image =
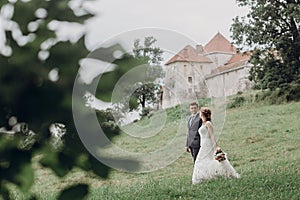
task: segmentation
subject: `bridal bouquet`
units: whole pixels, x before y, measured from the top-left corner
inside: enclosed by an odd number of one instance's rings
[[[224,152],[223,153],[222,149],[217,149],[215,153],[215,160],[218,160],[220,162],[224,160],[226,160],[226,156]]]

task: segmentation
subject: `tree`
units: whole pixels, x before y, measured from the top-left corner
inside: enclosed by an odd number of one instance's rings
[[[138,59],[146,60],[146,62],[152,65],[159,65],[163,60],[162,56],[163,52],[163,50],[158,47],[153,47],[153,46],[157,41],[153,36],[149,36],[144,38],[144,42],[142,46],[140,43],[140,39],[136,39],[134,42],[134,46],[133,51],[134,57]]]
[[[0,133],[0,195],[5,199],[10,199],[10,183],[16,184],[22,192],[28,192],[34,180],[34,170],[32,166],[32,159],[36,154],[40,155],[39,162],[45,167],[52,169],[58,177],[62,177],[69,173],[75,166],[85,171],[90,171],[106,179],[108,175],[110,168],[97,161],[84,147],[76,131],[72,113],[72,92],[74,83],[79,67],[79,60],[86,57],[89,53],[84,43],[85,33],[79,35],[77,40],[72,41],[59,39],[52,25],[59,22],[82,24],[94,15],[89,11],[85,9],[83,5],[84,1],[77,1],[83,3],[71,8],[71,0],[47,0],[13,1],[8,0],[0,2],[1,13],[7,26],[1,26],[0,32],[5,39],[5,45],[0,52],[0,127],[10,128],[7,122],[11,116],[16,116],[18,121],[25,122],[37,135],[36,141],[29,150],[19,146],[21,138],[17,135],[12,138]],[[128,56],[114,61],[117,67],[114,71],[110,73],[109,86],[104,85],[101,89],[100,97],[104,98],[112,94],[110,88],[114,86],[119,78],[130,69],[130,62],[134,63],[132,56]],[[49,126],[55,122],[63,123],[66,127],[67,133],[65,137],[64,145],[59,151],[53,151],[47,141],[49,137]],[[60,199],[68,199],[75,190],[81,192],[75,197],[81,199],[88,193],[88,184],[78,184],[63,191],[60,195]],[[115,45],[110,47],[98,49],[94,51],[103,53],[94,59],[104,60],[113,57],[113,52],[120,47]],[[117,128],[111,124],[108,115],[97,112],[99,120],[105,125],[106,130],[114,135],[118,132]],[[52,72],[59,74],[54,79],[49,77]],[[103,75],[104,79],[109,75]]]
[[[133,95],[134,96],[137,98],[138,102],[142,107],[143,108],[145,108],[147,102],[157,103],[157,101],[158,97],[157,97],[159,89],[160,89],[158,85],[158,84],[151,83],[147,83],[142,85],[136,89]]]
[[[136,39],[134,42],[133,54],[134,58],[138,59],[147,64],[147,71],[149,79],[142,82],[137,83],[132,87],[138,87],[134,92],[130,98],[130,110],[135,109],[140,105],[144,110],[147,104],[153,104],[158,103],[159,99],[160,91],[160,85],[157,83],[155,83],[156,79],[162,78],[164,75],[162,68],[160,65],[163,58],[162,59],[163,50],[158,47],[153,47],[153,46],[157,40],[153,36],[145,37],[143,45],[140,44],[140,39]]]
[[[246,6],[250,8],[249,13],[244,17],[236,17],[231,27],[232,36],[236,44],[250,47],[253,51],[250,61],[253,65],[250,71],[250,80],[254,80],[256,88],[267,89],[274,89],[283,87],[288,84],[299,83],[300,77],[300,34],[299,29],[300,17],[299,13],[300,7],[300,2],[296,0],[237,0],[238,6]]]

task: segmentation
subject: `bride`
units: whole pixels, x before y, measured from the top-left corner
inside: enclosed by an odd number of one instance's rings
[[[235,170],[230,163],[226,158],[224,154],[223,155],[224,160],[220,159],[220,161],[215,159],[215,152],[223,151],[218,146],[213,131],[213,127],[211,121],[211,110],[203,106],[200,110],[200,116],[202,120],[202,125],[198,131],[201,137],[201,147],[198,155],[195,162],[194,167],[192,179],[192,183],[195,184],[200,182],[204,180],[207,180],[219,177],[232,177],[239,178],[240,176]]]

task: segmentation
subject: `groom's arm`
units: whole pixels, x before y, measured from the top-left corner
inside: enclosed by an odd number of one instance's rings
[[[198,130],[202,125],[202,119],[200,118],[198,126]]]
[[[188,133],[187,131],[187,136],[186,140],[185,151],[189,153],[190,151],[188,144],[189,131]],[[187,127],[189,130],[189,123],[188,125],[190,118],[189,116],[187,119]]]
[[[186,141],[185,150],[186,152],[190,152],[190,149],[188,145],[188,134],[187,137]]]

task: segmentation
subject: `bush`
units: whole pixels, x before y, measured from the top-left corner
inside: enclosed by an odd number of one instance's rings
[[[142,118],[148,116],[149,116],[150,112],[151,112],[151,108],[149,107],[144,107],[142,110],[141,114],[140,115]]]
[[[237,96],[235,97],[234,97],[233,101],[229,103],[227,107],[230,108],[236,108],[242,106],[245,102],[245,100],[246,102],[245,97],[241,96]]]
[[[202,106],[203,107],[208,106],[210,104],[211,100],[211,98],[202,98],[198,99],[199,110]]]
[[[282,85],[282,87],[272,91],[268,90],[265,90],[260,92],[255,95],[255,102],[263,102],[271,104],[279,104],[288,102],[293,101],[299,101],[300,99],[300,84],[284,84],[286,85]]]
[[[291,84],[289,88],[288,87],[287,101],[300,101],[300,84]]]
[[[105,110],[96,110],[96,113],[98,121],[103,131],[108,138],[111,138],[119,134],[120,130],[120,129],[116,121],[115,120],[111,110],[109,109]]]
[[[171,122],[175,120],[180,119],[182,114],[187,115],[189,115],[183,111],[181,107],[181,105],[176,105],[175,107],[169,108],[166,109],[167,115],[167,122]],[[186,109],[187,111],[189,110],[187,109]]]

